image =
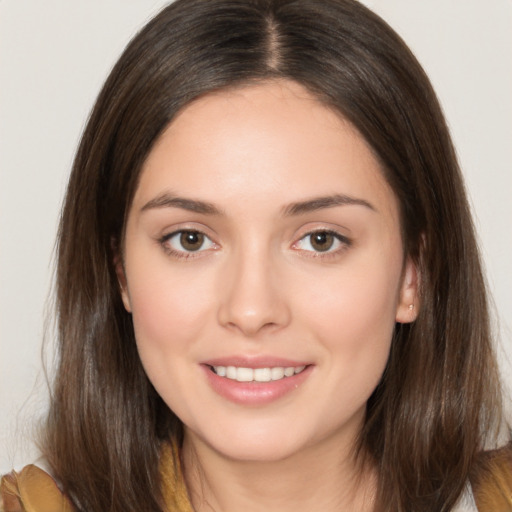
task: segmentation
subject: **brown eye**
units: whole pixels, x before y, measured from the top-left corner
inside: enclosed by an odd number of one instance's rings
[[[167,250],[177,256],[184,255],[188,253],[199,253],[216,247],[214,243],[207,235],[199,231],[191,230],[181,230],[165,236],[160,240],[161,245]]]
[[[318,230],[305,235],[294,244],[294,248],[299,249],[302,251],[319,255],[323,253],[328,254],[335,254],[346,248],[350,247],[352,242],[345,236],[334,231],[326,230]]]
[[[317,232],[310,235],[309,234],[311,247],[316,251],[323,252],[327,251],[332,248],[335,241],[335,238],[333,234],[328,232]]]
[[[180,236],[180,243],[184,250],[189,251],[195,251],[199,250],[203,246],[205,237],[202,233],[194,231],[183,231]]]

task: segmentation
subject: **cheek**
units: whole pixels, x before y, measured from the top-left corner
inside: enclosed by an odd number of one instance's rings
[[[323,355],[320,361],[323,372],[326,392],[324,398],[325,406],[329,412],[322,418],[318,428],[322,428],[322,423],[337,425],[341,418],[347,420],[357,411],[364,411],[366,403],[380,381],[388,360],[394,326],[394,302],[396,294],[387,279],[381,279],[377,288],[368,285],[368,280],[359,280],[355,275],[333,283],[322,293],[318,293],[311,301],[312,306],[307,317],[309,321],[307,328],[314,332],[323,348]]]
[[[400,274],[400,267],[385,270],[374,269],[358,272],[354,270],[334,276],[329,279],[317,280],[317,285],[308,298],[307,305],[308,317],[313,321],[318,320],[317,324],[319,329],[331,332],[334,337],[341,335],[344,337],[354,339],[355,343],[363,340],[358,340],[357,332],[366,338],[372,333],[389,332],[394,327],[398,298],[398,293]]]
[[[152,269],[137,274],[131,273],[130,296],[135,336],[140,359],[148,377],[159,394],[171,409],[184,414],[195,402],[190,381],[190,369],[195,357],[200,349],[198,342],[204,335],[210,313],[207,287],[203,280],[202,286],[198,287],[197,279],[201,276],[191,276],[184,272],[170,272],[167,264],[160,267],[147,265],[143,269]]]
[[[130,296],[135,334],[141,357],[153,354],[155,350],[160,353],[168,352],[179,353],[191,347],[206,324],[209,311],[209,295],[206,291],[207,286],[204,280],[199,288],[194,284],[199,276],[192,276],[185,272],[172,272],[167,268],[161,271],[157,268],[153,268],[139,275],[130,284]]]
[[[327,360],[336,376],[332,378],[343,380],[343,385],[353,389],[361,386],[363,394],[371,392],[380,379],[388,358],[394,328],[401,272],[401,260],[381,259],[382,264],[376,264],[377,259],[370,259],[367,265],[350,266],[350,272],[341,271],[330,279],[318,279],[309,300],[301,304],[302,316],[307,322],[306,328],[316,334],[324,348]]]

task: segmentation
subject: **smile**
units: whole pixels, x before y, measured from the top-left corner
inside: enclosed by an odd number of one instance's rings
[[[276,367],[252,368],[229,366],[210,366],[211,370],[220,377],[224,377],[228,379],[235,380],[239,382],[264,382],[277,381],[300,373],[307,367],[303,365],[304,366],[288,367]]]

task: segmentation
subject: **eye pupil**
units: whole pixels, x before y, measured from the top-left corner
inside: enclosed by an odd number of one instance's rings
[[[190,231],[186,231],[181,233],[180,240],[182,247],[186,250],[191,251],[195,251],[199,250],[202,246],[204,242],[204,236],[202,233]]]
[[[334,237],[331,233],[325,232],[318,232],[311,235],[311,246],[316,250],[322,252],[329,250],[332,246],[334,241]]]

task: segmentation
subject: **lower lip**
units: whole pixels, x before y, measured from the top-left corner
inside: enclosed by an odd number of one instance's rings
[[[303,371],[292,376],[283,378],[279,380],[266,382],[239,382],[235,380],[219,376],[211,370],[208,365],[202,365],[210,385],[217,394],[235,403],[245,405],[264,405],[276,401],[295,390],[307,379],[310,374],[312,369],[312,365],[307,366]]]

